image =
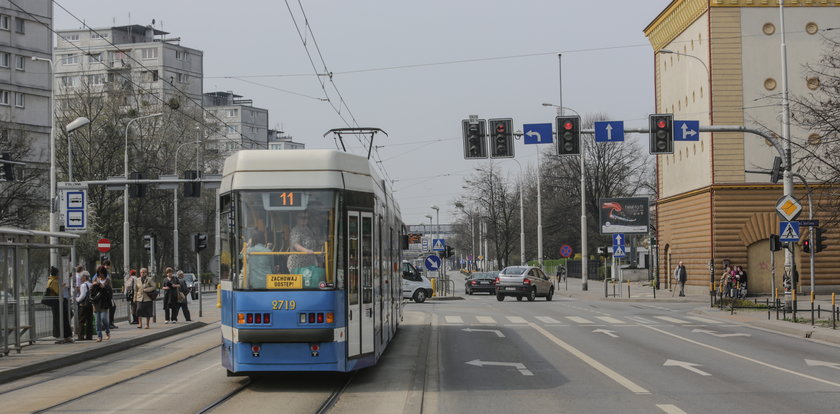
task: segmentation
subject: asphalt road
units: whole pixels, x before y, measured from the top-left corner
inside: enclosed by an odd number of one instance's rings
[[[408,303],[402,328],[379,365],[351,376],[331,374],[282,374],[253,379],[227,377],[220,364],[218,323],[117,354],[100,357],[92,354],[90,362],[0,385],[1,412],[153,412],[196,413],[236,391],[240,391],[211,412],[314,412],[343,384],[349,382],[330,412],[339,413],[496,413],[529,412],[587,413],[809,412],[835,412],[840,403],[840,367],[837,347],[757,329],[692,313],[698,303],[607,302],[554,297],[553,301],[518,302],[510,298],[500,303],[491,295],[471,295],[461,300]]]

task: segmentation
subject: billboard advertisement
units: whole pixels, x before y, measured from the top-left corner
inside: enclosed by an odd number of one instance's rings
[[[605,198],[599,199],[599,222],[601,234],[628,233],[648,233],[649,223],[649,201],[647,197],[638,197],[634,198]]]

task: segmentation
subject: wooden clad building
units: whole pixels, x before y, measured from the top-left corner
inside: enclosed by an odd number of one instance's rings
[[[744,267],[748,272],[750,292],[770,294],[772,285],[769,235],[779,233],[779,218],[774,209],[783,192],[782,184],[770,184],[769,175],[745,171],[769,171],[778,152],[761,137],[750,134],[728,133],[701,133],[698,141],[675,142],[673,154],[657,155],[657,239],[659,244],[660,282],[670,277],[678,260],[688,267],[689,285],[708,288],[711,277],[709,262],[714,262],[714,278],[719,279],[725,260]],[[658,113],[673,113],[676,119],[699,120],[701,125],[737,125],[780,133],[779,100],[782,84],[778,2],[773,0],[674,0],[644,29],[654,51],[656,109]],[[788,60],[788,88],[791,96],[804,95],[820,88],[805,68],[805,64],[817,62],[825,51],[820,33],[840,21],[840,0],[786,0],[784,9]],[[826,229],[830,248],[816,255],[814,278],[817,292],[840,288],[840,263],[839,228]],[[810,286],[809,256],[796,245],[795,260],[800,276],[800,292]],[[807,138],[813,132],[792,127],[791,132],[794,147],[812,145]],[[780,288],[785,254],[780,251],[775,254],[775,283]],[[805,185],[797,185],[794,194],[805,206],[800,219],[809,215]],[[819,187],[820,176],[805,176],[812,187]],[[814,219],[825,218],[826,212],[815,205]],[[794,164],[805,155],[805,151],[793,151]],[[803,238],[809,234],[803,227]]]

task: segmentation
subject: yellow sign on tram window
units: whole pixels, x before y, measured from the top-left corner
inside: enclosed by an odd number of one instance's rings
[[[266,289],[302,289],[302,282],[303,276],[300,274],[268,274],[266,277]]]

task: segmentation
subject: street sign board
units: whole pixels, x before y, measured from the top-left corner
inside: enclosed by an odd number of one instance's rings
[[[787,222],[780,222],[779,240],[783,242],[796,242],[800,240],[800,223],[796,221],[791,221]]]
[[[553,143],[552,127],[552,123],[542,123],[538,124],[523,124],[523,130],[524,144],[548,144]]]
[[[819,220],[812,220],[808,219],[810,220],[799,220],[799,224],[800,226],[811,227],[819,227]]]
[[[605,122],[594,122],[595,140],[597,142],[624,142],[624,125],[623,121],[607,121]]]
[[[796,219],[803,209],[801,204],[798,199],[797,199],[791,195],[786,195],[781,197],[778,201],[776,205],[776,210],[779,215],[787,221],[792,221]]]
[[[613,247],[612,252],[613,250],[613,257],[620,258],[625,257],[625,250],[626,252],[625,243],[625,235],[621,233],[617,233],[612,235]]]
[[[699,141],[699,121],[695,120],[674,120],[674,141]]]
[[[102,238],[98,240],[97,245],[98,250],[102,253],[107,253],[111,248],[111,243],[110,239]]]
[[[60,220],[66,231],[79,232],[85,232],[87,229],[87,191],[86,187],[77,187],[73,189],[63,189],[60,193]],[[64,183],[68,185],[73,183]]]
[[[600,212],[599,217],[600,230],[601,234],[626,233],[648,233],[649,221],[649,202],[647,197],[638,197],[636,198],[603,198],[599,199]]]
[[[561,257],[566,258],[568,258],[572,256],[573,250],[571,246],[567,245],[563,245],[560,249],[560,253]]]
[[[422,251],[429,251],[429,240],[424,238],[423,240],[422,238]]]
[[[427,256],[424,262],[426,269],[431,271],[438,270],[441,264],[441,258],[436,255],[430,255],[428,256]]]
[[[432,251],[444,251],[446,250],[445,245],[445,240],[443,239],[433,239],[432,247]]]

